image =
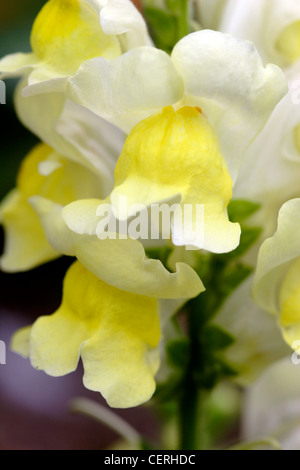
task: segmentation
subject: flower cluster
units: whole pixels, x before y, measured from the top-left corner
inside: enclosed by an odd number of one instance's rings
[[[53,376],[60,376],[76,370],[80,356],[84,366],[84,385],[91,390],[100,391],[111,407],[132,407],[149,400],[155,391],[155,378],[168,376],[164,347],[173,334],[171,318],[184,304],[198,316],[207,338],[211,338],[210,373],[204,367],[205,387],[209,387],[216,350],[222,349],[222,370],[244,384],[271,361],[287,353],[276,322],[261,310],[277,313],[284,337],[289,345],[300,338],[300,245],[297,230],[300,225],[300,112],[295,103],[295,85],[300,72],[300,10],[297,1],[265,0],[197,0],[185,9],[186,28],[182,27],[182,2],[144,1],[144,10],[152,36],[142,15],[130,0],[49,0],[37,16],[31,32],[32,53],[9,55],[0,61],[1,78],[20,77],[15,100],[18,117],[41,141],[24,160],[15,187],[1,203],[0,218],[7,237],[0,267],[7,272],[25,271],[63,255],[77,258],[65,277],[62,305],[52,316],[40,317],[33,325],[16,332],[12,342],[13,349],[31,360],[33,366]],[[121,232],[122,223],[135,220],[137,213],[152,207],[173,204],[181,210],[179,217],[170,213],[170,233],[166,238],[163,227],[158,227],[159,237],[153,237],[151,219],[147,240]],[[170,19],[172,47],[159,39],[156,11]],[[201,233],[195,230],[198,206],[203,208]],[[217,344],[221,336],[225,347]],[[232,344],[225,341],[232,334]]]

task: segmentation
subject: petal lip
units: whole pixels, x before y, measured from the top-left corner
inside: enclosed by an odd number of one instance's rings
[[[113,61],[102,58],[98,58],[87,61],[80,67],[76,75],[70,80],[67,95],[71,100],[76,102],[128,133],[138,122],[164,107],[178,102],[183,96],[184,91],[182,79],[178,74],[168,55],[164,52],[153,48],[144,46],[133,49]],[[126,88],[126,94],[123,93]]]
[[[262,245],[259,252],[253,287],[253,295],[256,302],[265,310],[271,313],[278,315],[280,310],[279,303],[279,294],[280,286],[289,268],[291,262],[300,256],[300,240],[299,236],[300,224],[300,199],[292,199],[283,205],[279,212],[278,221],[278,228],[274,235],[266,240]]]
[[[88,389],[102,393],[111,406],[122,408],[136,406],[150,399],[155,389],[154,377],[159,367],[159,345],[161,334],[158,304],[156,299],[127,293],[108,285],[86,270],[79,262],[75,262],[68,270],[64,283],[62,304],[53,315],[40,317],[33,325],[17,332],[13,339],[13,346],[16,351],[25,356],[29,355],[32,365],[39,370],[43,370],[49,375],[56,377],[65,375],[75,370],[81,355],[84,365],[84,384]]]
[[[25,74],[36,67],[38,63],[38,59],[34,54],[30,53],[17,53],[11,54],[6,56],[0,60],[0,79],[10,78],[18,76]]]
[[[102,240],[84,235],[80,236],[74,245],[74,251],[78,260],[92,273],[109,284],[125,291],[140,295],[157,298],[190,298],[196,296],[205,289],[200,279],[196,273],[191,267],[184,263],[176,263],[176,273],[170,273],[162,264],[159,260],[147,259],[142,244],[136,240],[130,238],[124,239],[114,239],[113,234],[110,235],[113,237]]]

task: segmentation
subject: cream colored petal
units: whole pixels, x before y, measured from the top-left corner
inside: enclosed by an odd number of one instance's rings
[[[108,182],[113,182],[113,174],[115,165],[124,144],[125,137],[121,130],[111,124],[80,105],[67,100],[66,104],[56,127],[58,133],[78,150],[99,172],[107,178]]]
[[[88,199],[80,201],[76,201],[64,207],[62,214],[63,219],[68,228],[73,232],[79,235],[85,234],[90,235],[96,235],[97,231],[97,225],[101,219],[97,217],[97,210],[102,201],[98,199]]]
[[[135,294],[146,295],[150,297],[163,298],[189,298],[197,295],[204,290],[203,284],[194,270],[184,263],[176,263],[176,273],[171,273],[165,269],[160,261],[146,258],[142,244],[135,240],[129,238],[125,239],[111,239],[101,240],[87,236],[81,236],[74,245],[74,251],[79,261],[92,273],[109,284],[118,288]]]
[[[279,292],[281,284],[288,269],[289,269],[290,263],[300,255],[300,240],[299,236],[300,224],[300,199],[294,199],[284,204],[279,213],[278,220],[278,228],[273,237],[266,240],[260,248],[254,282],[253,293],[255,300],[263,309],[272,313],[279,313],[280,308],[279,303]]]
[[[186,104],[200,106],[208,117],[218,136],[222,153],[228,165],[233,181],[235,181],[241,160],[247,148],[253,139],[263,127],[276,105],[287,92],[287,83],[282,71],[275,65],[264,66],[253,44],[233,38],[232,36],[212,31],[206,30],[190,34],[177,43],[172,53],[172,61],[185,84]]]
[[[299,196],[300,156],[294,141],[294,131],[298,122],[300,122],[300,108],[292,102],[293,89],[289,94],[278,104],[268,122],[263,130],[250,146],[241,165],[236,183],[233,190],[233,198],[238,199],[246,199],[260,203],[261,207],[252,222],[263,229],[262,240],[273,235],[276,228],[278,213],[283,204],[288,200]]]
[[[68,229],[62,216],[63,206],[52,201],[39,196],[30,197],[30,203],[37,215],[49,243],[58,253],[70,256],[75,256],[73,246],[75,237],[72,231]]]
[[[102,6],[100,13],[100,23],[103,29],[106,34],[117,35],[124,51],[127,51],[133,48],[146,45],[151,45],[151,40],[147,30],[147,26],[143,17],[130,0],[100,0],[96,2]]]
[[[165,106],[175,103],[182,97],[183,91],[182,81],[176,72],[167,54],[154,48],[143,47],[132,50],[113,61],[100,58],[94,59],[83,64],[76,75],[70,81],[70,86],[68,92],[70,99],[84,106],[101,117],[120,127],[127,133],[142,119]]]
[[[121,145],[120,132],[109,127],[103,121],[79,105],[66,101],[64,93],[45,93],[24,98],[21,93],[26,83],[22,81],[17,88],[15,98],[15,103],[18,116],[22,123],[42,140],[62,155],[84,166],[100,176],[99,186],[103,186],[104,195],[111,189],[112,173],[115,159]],[[108,130],[110,138],[116,143],[112,145],[107,144]],[[105,136],[104,141],[100,136]]]
[[[297,30],[290,39],[285,34],[286,28],[293,27],[300,19],[300,6],[298,0],[288,0],[283,2],[279,0],[249,0],[243,4],[238,0],[229,0],[222,19],[219,29],[224,32],[229,33],[238,38],[251,40],[257,47],[265,62],[272,62],[277,64],[282,67],[289,65],[292,50],[299,36]],[[287,42],[292,38],[292,44]]]
[[[280,329],[277,324],[276,319],[259,308],[253,301],[251,297],[251,286],[253,281],[253,277],[251,277],[234,291],[226,301],[215,318],[214,323],[222,328],[233,336],[235,340],[233,344],[223,352],[224,357],[238,373],[236,381],[244,386],[256,380],[261,373],[271,364],[275,361],[289,354],[289,349],[283,340]]]
[[[0,76],[2,79],[16,76],[25,75],[37,64],[38,60],[34,54],[16,53],[17,54],[12,54],[5,57],[0,60]]]

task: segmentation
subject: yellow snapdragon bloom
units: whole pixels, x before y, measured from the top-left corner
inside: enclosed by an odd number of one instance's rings
[[[100,0],[49,0],[40,11],[33,25],[30,41],[33,53],[26,54],[20,53],[9,55],[0,61],[0,71],[3,77],[22,75],[28,76],[28,85],[24,93],[28,95],[43,92],[63,90],[65,86],[67,78],[75,74],[81,64],[90,59],[97,57],[104,57],[110,59],[114,59],[130,48],[142,45],[150,44],[145,23],[139,12],[129,0],[124,0],[121,5],[115,0],[104,1]]]
[[[148,205],[162,201],[175,199],[179,194],[183,220],[173,222],[173,242],[178,245],[191,245],[214,252],[225,252],[233,249],[239,244],[240,230],[239,224],[231,224],[228,220],[226,209],[232,195],[232,181],[225,161],[221,154],[217,137],[211,125],[200,109],[189,106],[181,107],[176,111],[170,106],[161,112],[144,120],[133,129],[126,141],[115,170],[115,188],[111,195],[111,200],[118,219],[125,219],[132,214],[119,212],[122,207],[119,203],[120,198],[126,198],[129,208],[136,203]],[[204,239],[196,232],[197,203],[204,205]],[[184,207],[189,203],[194,213],[184,216]],[[185,233],[181,233],[176,222],[185,227]]]
[[[21,167],[17,181],[17,187],[10,192],[0,206],[0,221],[4,228],[6,234],[4,252],[1,258],[1,269],[9,272],[22,271],[30,269],[40,264],[56,258],[60,255],[48,242],[38,217],[28,200],[34,195],[39,195],[50,199],[58,203],[67,204],[76,199],[92,195],[102,196],[101,183],[95,175],[80,165],[66,159],[52,150],[49,146],[40,143],[26,157]]]
[[[33,366],[52,376],[62,376],[76,370],[80,356],[84,366],[84,384],[88,389],[100,392],[112,407],[126,408],[136,406],[150,399],[155,389],[154,377],[159,367],[159,344],[161,335],[158,303],[155,299],[118,290],[102,281],[85,269],[80,263],[76,262],[69,270],[65,278],[63,300],[59,309],[53,315],[41,317],[30,327],[25,328],[16,333],[12,341],[12,349],[25,357],[29,357]]]

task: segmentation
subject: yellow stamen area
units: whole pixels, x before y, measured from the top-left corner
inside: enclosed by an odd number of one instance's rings
[[[280,35],[277,41],[276,45],[277,51],[281,54],[290,62],[294,62],[300,58],[300,21],[296,21],[286,27]]]
[[[116,58],[121,52],[118,41],[115,37],[104,34],[99,22],[99,18],[96,12],[84,2],[77,0],[50,0],[44,6],[38,15],[34,23],[31,36],[31,43],[33,51],[38,57],[42,61],[49,67],[62,74],[74,74],[78,69],[81,63],[90,59],[101,56],[109,58]]]

